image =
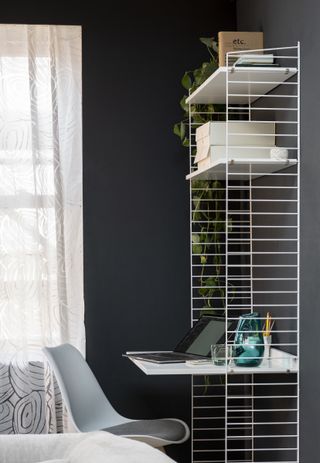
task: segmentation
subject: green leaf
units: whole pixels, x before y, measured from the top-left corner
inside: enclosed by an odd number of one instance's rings
[[[199,244],[193,244],[192,246],[192,250],[193,254],[201,254],[202,252],[202,246]]]
[[[203,233],[200,235],[200,242],[202,243],[206,243],[207,241],[207,235]]]
[[[192,234],[192,242],[195,243],[200,243],[200,236],[197,234]]]
[[[197,88],[198,87],[196,83],[197,82],[193,82],[193,83],[189,90],[189,94],[193,93]]]
[[[182,121],[181,120],[180,127],[180,136],[181,140],[184,140],[186,131],[186,127],[184,122]]]
[[[218,54],[219,49],[218,48],[218,42],[212,38],[212,43],[211,48],[213,49],[216,54]]]
[[[185,73],[182,78],[181,81],[182,86],[187,90],[189,90],[192,85],[192,81],[190,77],[189,72],[185,72]]]
[[[200,259],[201,264],[203,264],[203,265],[207,263],[207,257],[205,256],[201,256]]]
[[[215,72],[217,68],[218,67],[216,62],[210,61],[212,62],[207,63],[203,63],[202,68],[202,77],[203,81],[205,80]]]
[[[180,137],[181,139],[180,130],[180,123],[175,123],[177,124],[174,124],[173,130],[174,134]]]
[[[200,42],[207,46],[208,49],[213,51],[213,52],[216,56],[218,53],[218,44],[214,37],[206,38],[207,37],[203,37],[198,40],[202,41]],[[211,51],[210,53],[212,57],[214,56]]]
[[[201,296],[206,296],[208,291],[207,288],[199,288],[198,291]]]
[[[187,96],[185,94],[185,97],[184,95],[180,101],[180,105],[184,112],[185,111],[187,114],[189,111],[189,106],[186,102],[186,100]]]
[[[189,147],[189,142],[188,138],[184,138],[183,142],[182,140],[182,145],[185,147]]]
[[[196,86],[202,85],[200,84],[203,82],[202,73],[202,69],[200,68],[195,70],[194,69],[193,73],[195,81]]]
[[[211,278],[207,278],[205,281],[205,285],[210,287],[212,286],[216,286],[217,281],[215,280],[217,279]]]
[[[214,49],[214,47],[216,44],[216,43],[213,37],[200,37],[199,39],[201,43],[202,43],[208,47]]]

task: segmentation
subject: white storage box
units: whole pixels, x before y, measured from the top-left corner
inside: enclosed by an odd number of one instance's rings
[[[235,147],[229,146],[228,151],[228,160],[237,159],[253,160],[260,159],[270,159],[270,151],[272,147],[268,148],[257,148]],[[207,150],[207,156],[202,159],[198,163],[198,169],[204,169],[209,168],[215,163],[219,161],[224,162],[226,161],[226,146],[216,146],[210,145]]]
[[[275,143],[275,123],[273,122],[268,123],[260,122],[262,123],[246,121],[229,121],[228,123],[229,145],[250,145],[273,146]],[[209,138],[210,144],[217,145],[226,145],[226,122],[214,121],[209,121],[196,129],[196,141],[205,138]]]
[[[228,121],[228,146],[252,146],[271,147],[275,146],[275,123],[258,123],[246,121]],[[196,131],[197,153],[195,159],[195,163],[196,163],[206,158],[209,154],[210,146],[226,146],[226,122],[213,122],[211,121],[199,127]],[[240,149],[240,153],[244,153],[244,158],[249,157],[245,151]],[[268,156],[264,156],[264,158],[270,157],[268,152]]]

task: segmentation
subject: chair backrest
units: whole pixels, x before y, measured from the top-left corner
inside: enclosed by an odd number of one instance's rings
[[[43,350],[49,361],[53,369],[65,403],[71,418],[77,429],[82,432],[91,431],[102,429],[129,421],[117,413],[106,397],[89,366],[81,354],[76,348],[69,344],[63,344],[59,346],[50,348],[46,346]]]

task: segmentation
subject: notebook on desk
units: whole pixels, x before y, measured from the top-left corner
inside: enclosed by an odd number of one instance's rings
[[[210,355],[210,349],[212,344],[225,344],[226,321],[224,317],[220,317],[207,315],[203,315],[194,325],[172,351],[131,352],[127,352],[125,356],[136,359],[157,363],[177,363],[184,362],[187,360],[192,360],[208,358]],[[232,323],[233,322],[228,322],[228,331]]]

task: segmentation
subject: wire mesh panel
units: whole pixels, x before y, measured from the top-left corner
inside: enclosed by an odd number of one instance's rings
[[[299,375],[291,371],[298,371],[299,337],[299,264],[300,114],[300,53],[299,44],[294,47],[227,53],[227,67],[217,71],[216,78],[220,85],[215,88],[214,76],[202,85],[189,99],[190,178],[192,323],[205,313],[225,316],[226,326],[225,375],[195,376],[193,382],[193,462],[234,462],[295,463],[299,461]],[[198,129],[205,121],[220,122],[209,129],[208,161],[196,164],[200,142]],[[250,314],[255,320],[255,330],[241,329],[242,317]],[[292,369],[287,361],[289,353],[297,368]],[[223,72],[225,78],[223,99],[220,76]],[[246,367],[257,359],[256,370]],[[224,130],[223,141],[218,143],[219,131]],[[212,90],[212,97],[208,96],[208,84]],[[277,369],[271,359],[277,357]],[[246,352],[240,355],[239,346]],[[251,349],[255,335],[255,349]],[[206,86],[205,97],[201,93]],[[215,94],[219,104],[215,106]]]
[[[199,376],[193,376],[193,413],[192,428],[193,450],[193,463],[252,462],[297,462],[298,412],[298,383],[296,374],[270,375],[244,375],[214,376],[207,377]],[[224,406],[227,399],[227,407]]]

